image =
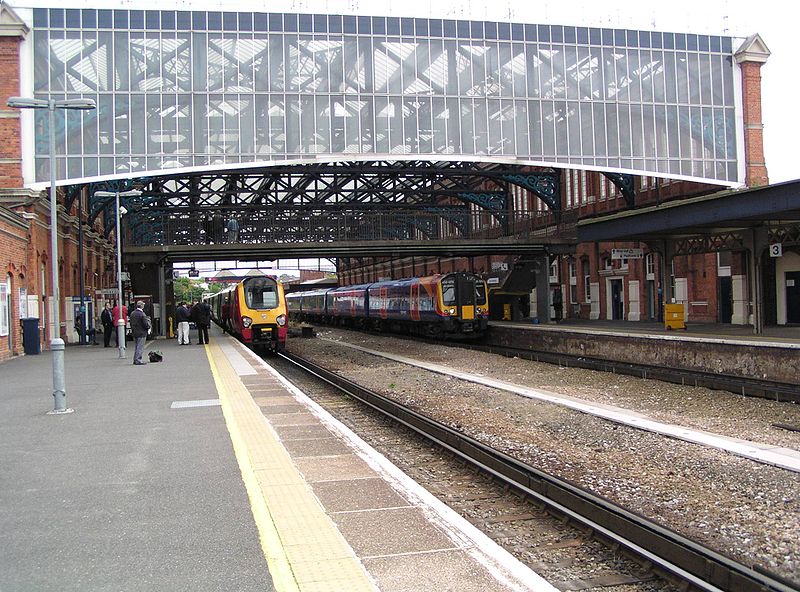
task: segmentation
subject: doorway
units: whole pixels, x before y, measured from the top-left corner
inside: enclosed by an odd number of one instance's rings
[[[657,300],[656,288],[654,280],[648,280],[646,283],[647,313],[647,319],[651,321],[657,320],[657,313],[658,309]]]
[[[611,320],[624,320],[624,309],[623,284],[621,279],[613,279],[609,281],[611,297]]]
[[[718,306],[719,322],[729,324],[732,322],[733,310],[733,299],[732,278],[729,276],[724,276],[719,278],[719,302]]]
[[[800,271],[794,271],[792,272],[785,272],[786,300],[786,316],[787,324],[800,324]]]

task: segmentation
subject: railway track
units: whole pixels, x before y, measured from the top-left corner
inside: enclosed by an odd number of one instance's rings
[[[685,386],[703,387],[715,390],[722,390],[740,395],[763,398],[783,402],[800,403],[800,385],[761,379],[644,364],[635,364],[605,359],[528,349],[499,346],[466,341],[444,340],[416,335],[412,336],[393,333],[394,338],[419,341],[442,346],[457,347],[493,354],[562,366],[606,372],[662,381]]]
[[[672,581],[678,581],[683,588],[713,591],[724,590],[747,592],[764,591],[788,592],[797,590],[792,584],[773,575],[753,569],[721,555],[697,542],[662,527],[609,501],[538,470],[383,396],[295,355],[283,354],[283,358],[304,371],[314,375],[347,395],[364,403],[392,420],[405,426],[516,491],[532,501],[567,520],[579,524],[594,537],[603,539],[615,549],[620,548],[638,558],[639,562]]]
[[[515,348],[449,342],[447,345],[465,347],[479,351],[569,367],[573,367],[628,375],[646,379],[651,379],[689,386],[703,387],[718,390],[723,390],[742,395],[758,397],[784,402],[800,403],[800,385],[735,376],[641,364],[632,364],[610,360]]]
[[[662,381],[685,386],[703,387],[716,390],[722,390],[745,396],[758,397],[781,402],[800,403],[800,385],[752,378],[643,364],[634,364],[611,360],[528,349],[499,346],[463,341],[434,339],[426,337],[391,334],[394,338],[421,341],[433,344],[451,347],[458,347],[493,354],[562,366],[606,372]]]

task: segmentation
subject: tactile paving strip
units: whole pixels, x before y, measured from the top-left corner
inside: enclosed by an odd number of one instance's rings
[[[363,567],[299,473],[251,395],[219,346],[212,343],[206,349],[219,393],[225,418],[248,492],[267,561],[277,590],[298,590],[304,592],[331,590],[376,590]]]

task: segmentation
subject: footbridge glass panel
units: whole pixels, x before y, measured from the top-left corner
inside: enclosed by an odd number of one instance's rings
[[[736,127],[738,103],[734,90],[733,38],[679,33],[500,22],[343,15],[71,8],[56,2],[50,7],[19,11],[31,21],[32,32],[24,42],[33,54],[32,92],[37,99],[93,97],[97,111],[68,113],[56,119],[58,179],[83,180],[202,167],[302,162],[312,160],[481,160],[692,178],[730,186],[740,183]],[[45,111],[37,111],[31,137],[35,150],[35,182],[49,179]]]

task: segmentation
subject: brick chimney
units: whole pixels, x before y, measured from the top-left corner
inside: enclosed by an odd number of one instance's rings
[[[761,67],[771,54],[758,33],[746,39],[734,55],[736,61],[740,66],[742,77],[743,107],[746,176],[744,181],[748,187],[768,185],[769,181],[764,154],[762,113],[761,102]]]

